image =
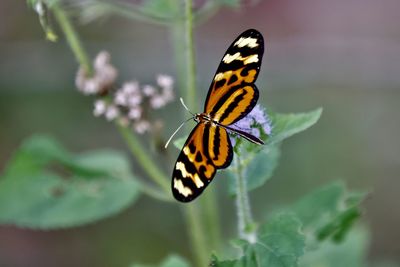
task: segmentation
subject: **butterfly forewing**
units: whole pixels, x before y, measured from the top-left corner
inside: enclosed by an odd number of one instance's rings
[[[223,99],[220,100],[214,107],[215,112],[213,115],[213,120],[217,121],[220,124],[224,125],[228,125],[233,123],[239,120],[249,113],[253,108],[256,104],[258,99],[259,94],[257,88],[253,85],[243,85],[238,88],[234,88],[224,95]]]
[[[224,100],[231,97],[235,91],[239,90],[247,85],[252,85],[256,80],[259,72],[264,51],[264,43],[262,35],[256,30],[251,29],[244,32],[236,38],[227,50],[220,63],[209,89],[205,104],[204,111],[213,117],[219,112],[221,112],[220,105],[224,104]],[[253,87],[255,93],[253,94],[255,99],[252,101],[247,101],[250,105],[247,109],[247,114],[255,106],[258,96],[258,92],[256,87]],[[246,112],[238,117],[240,118],[246,115]]]

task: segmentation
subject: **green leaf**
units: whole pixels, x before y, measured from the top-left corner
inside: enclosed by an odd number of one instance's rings
[[[267,138],[267,145],[274,144],[280,142],[289,137],[295,134],[303,131],[310,127],[316,123],[320,117],[322,113],[322,108],[319,108],[312,111],[304,113],[283,114],[275,113],[268,113],[271,119],[272,127],[272,131],[271,135]]]
[[[8,164],[4,174],[0,179],[0,224],[11,224],[31,228],[52,229],[77,226],[93,222],[113,215],[132,204],[139,195],[139,188],[135,181],[130,169],[129,161],[125,155],[113,150],[95,151],[76,155],[66,151],[60,144],[50,137],[42,136],[35,136],[25,141]]]
[[[339,182],[335,182],[318,189],[304,197],[296,203],[289,209],[294,212],[299,217],[303,224],[304,231],[305,231],[313,235],[316,239],[321,240],[331,237],[335,241],[341,241],[344,237],[355,221],[359,217],[361,213],[359,205],[366,196],[367,192],[347,192],[343,183]]]
[[[153,266],[164,267],[190,267],[189,263],[186,260],[179,256],[175,255],[171,255],[158,265],[150,265],[134,264],[130,266],[133,267],[149,267]]]
[[[248,176],[247,183],[248,181],[247,187],[248,191],[255,189],[262,186],[268,179],[272,177],[273,173],[277,166],[280,156],[280,149],[278,145],[274,146],[267,146],[257,154],[255,158],[250,163],[247,168],[246,173],[247,178]]]
[[[265,146],[257,153],[246,153],[248,154],[241,153],[241,162],[243,162],[242,167],[244,168],[247,185],[247,191],[253,190],[262,186],[272,177],[273,173],[277,166],[280,156],[280,148],[278,144],[270,146]],[[229,176],[230,180],[228,187],[229,192],[232,196],[236,194],[236,183],[234,177],[236,169],[230,168]]]
[[[260,256],[260,266],[297,266],[298,259],[304,253],[305,241],[304,235],[300,232],[301,224],[297,217],[290,213],[283,213],[270,219],[270,221],[263,225],[260,232],[260,242],[256,245]]]
[[[211,266],[222,267],[262,267],[266,266],[271,267],[290,267],[298,266],[299,257],[303,255],[305,246],[305,237],[300,231],[301,223],[292,213],[282,213],[272,218],[268,223],[267,223],[261,227],[257,242],[252,244],[248,243],[243,247],[244,254],[240,259],[224,261],[219,261],[216,256],[213,256]]]
[[[331,242],[327,240],[319,244],[318,249],[310,250],[300,259],[300,267],[318,266],[331,267],[343,266],[360,267],[368,266],[365,261],[369,245],[369,236],[367,230],[361,227],[356,227],[350,231],[345,239],[340,243]]]

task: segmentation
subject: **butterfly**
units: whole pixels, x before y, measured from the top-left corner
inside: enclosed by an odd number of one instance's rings
[[[180,202],[190,202],[199,196],[215,176],[217,170],[226,168],[230,165],[233,158],[233,148],[227,131],[233,132],[256,144],[264,144],[262,140],[246,132],[231,127],[231,125],[238,121],[248,114],[255,106],[259,96],[258,90],[254,83],[259,73],[264,49],[264,42],[262,34],[253,28],[245,31],[237,37],[225,52],[210,86],[206,99],[203,113],[194,114],[193,118],[197,123],[187,139],[178,157],[173,171],[171,187],[174,197]]]

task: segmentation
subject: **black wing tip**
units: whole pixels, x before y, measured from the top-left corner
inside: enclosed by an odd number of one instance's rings
[[[241,32],[243,33],[239,35],[241,36],[243,35],[248,36],[255,36],[263,38],[262,37],[262,36],[261,32],[253,28],[249,28],[251,29],[248,29],[243,32]]]
[[[239,35],[236,40],[240,39],[242,37],[253,37],[258,39],[260,44],[261,45],[257,48],[260,50],[259,53],[261,56],[261,58],[264,53],[264,38],[262,34],[258,30],[251,28],[247,30],[246,30]],[[261,60],[259,64],[261,65]]]

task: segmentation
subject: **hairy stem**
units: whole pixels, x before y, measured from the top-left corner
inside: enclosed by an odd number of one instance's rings
[[[248,195],[246,182],[239,156],[238,154],[234,161],[236,172],[235,179],[236,177],[236,205],[238,220],[238,227],[239,237],[246,240],[250,243],[256,243],[257,239],[255,228],[255,224],[252,217],[251,213],[251,209]]]

